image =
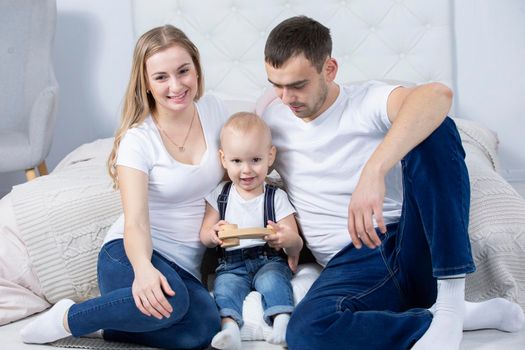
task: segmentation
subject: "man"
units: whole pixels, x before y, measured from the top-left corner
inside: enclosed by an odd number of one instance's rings
[[[287,19],[271,31],[265,47],[266,74],[278,97],[263,110],[262,116],[270,127],[278,150],[275,168],[283,178],[290,198],[297,210],[298,220],[307,243],[319,263],[326,267],[291,317],[286,339],[290,349],[408,349],[459,349],[463,329],[494,327],[509,331],[518,330],[524,322],[520,307],[501,298],[479,304],[464,304],[465,274],[475,271],[467,230],[470,196],[469,180],[460,139],[453,121],[446,117],[452,102],[452,91],[442,84],[432,83],[410,88],[373,82],[344,86],[335,83],[338,66],[331,54],[330,30],[314,20],[301,16]],[[501,324],[500,317],[512,315],[512,324]]]

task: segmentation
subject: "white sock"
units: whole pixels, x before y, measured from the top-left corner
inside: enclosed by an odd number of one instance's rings
[[[265,338],[267,342],[273,344],[281,345],[285,346],[286,344],[285,338],[287,326],[290,319],[290,315],[286,313],[276,315],[273,321],[273,330],[269,336]]]
[[[72,335],[64,327],[63,321],[66,313],[74,303],[71,299],[63,299],[58,302],[50,309],[48,311],[41,315],[21,329],[20,335],[24,343],[29,343],[42,344],[52,342]]]
[[[463,323],[465,312],[464,294],[465,286],[465,277],[462,278],[440,279],[437,282],[438,291],[435,306],[435,310],[431,324],[429,328],[426,332],[416,343],[412,349],[415,350],[439,350],[443,349],[452,350],[458,350],[462,339]]]
[[[233,322],[225,322],[222,327],[222,330],[213,337],[211,345],[215,348],[223,350],[241,350],[241,342],[240,331],[237,323]]]
[[[264,340],[265,340],[263,327],[259,324],[251,322],[247,322],[245,318],[243,325],[240,330],[240,334],[241,340],[251,341]]]
[[[525,317],[523,311],[519,305],[502,298],[494,298],[486,301],[475,303],[465,301],[466,311],[463,328],[465,330],[490,329],[496,329],[507,332],[517,332],[522,328],[525,322]]]
[[[465,316],[463,324],[463,330],[494,329],[507,332],[517,332],[525,325],[525,316],[523,311],[519,305],[502,298],[494,298],[480,302],[473,302],[465,301]],[[435,315],[435,304],[428,310]]]

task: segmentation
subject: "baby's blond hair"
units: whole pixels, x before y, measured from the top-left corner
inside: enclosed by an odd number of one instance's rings
[[[226,122],[222,128],[220,135],[221,146],[224,140],[225,134],[226,132],[230,132],[244,134],[255,131],[265,134],[265,137],[268,141],[268,145],[270,146],[272,142],[272,139],[270,130],[266,123],[257,114],[249,112],[237,112],[230,117]]]

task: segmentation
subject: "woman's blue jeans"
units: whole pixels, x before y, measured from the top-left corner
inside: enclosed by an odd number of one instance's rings
[[[377,249],[370,249],[365,246],[357,250],[352,243],[343,249],[331,260],[293,313],[288,327],[286,339],[290,350],[349,349],[391,349],[398,350],[410,348],[427,330],[432,320],[432,314],[426,309],[434,303],[436,298],[436,278],[472,272],[476,269],[472,259],[468,231],[470,192],[468,174],[464,161],[465,154],[454,122],[448,117],[438,129],[402,159],[404,202],[399,223],[387,226],[388,233],[384,235],[378,232],[383,242]]]
[[[206,348],[215,334],[220,330],[220,318],[215,303],[200,281],[174,263],[154,251],[152,257],[152,263],[167,279],[176,295],[167,298],[173,309],[170,317],[161,319],[145,315],[136,307],[132,294],[131,288],[134,278],[133,270],[125,252],[122,238],[108,242],[101,248],[98,260],[98,279],[101,296],[72,306],[68,313],[69,328],[74,336],[81,336],[102,329],[105,340],[136,343],[153,347],[176,349],[199,349]]]

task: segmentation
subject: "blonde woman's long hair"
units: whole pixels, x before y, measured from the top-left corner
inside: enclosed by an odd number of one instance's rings
[[[195,100],[197,100],[202,96],[204,89],[204,82],[198,49],[181,30],[171,25],[165,25],[150,30],[142,35],[137,42],[134,51],[130,78],[125,94],[119,127],[116,130],[113,147],[107,162],[109,174],[113,181],[114,188],[118,190],[118,180],[116,168],[116,161],[120,143],[128,129],[135,127],[144,121],[147,115],[155,112],[156,108],[156,104],[154,99],[151,94],[147,93],[148,86],[146,73],[146,63],[147,59],[155,54],[173,46],[179,46],[185,49],[190,55],[195,66],[198,79],[198,86]]]

